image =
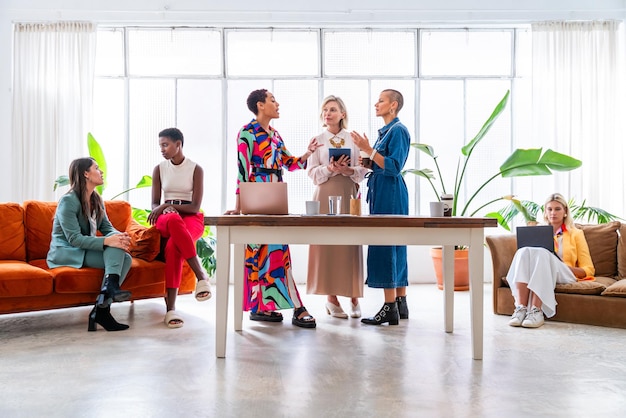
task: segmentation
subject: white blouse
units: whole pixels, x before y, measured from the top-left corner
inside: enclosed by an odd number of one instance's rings
[[[355,171],[350,177],[354,183],[360,183],[365,177],[369,169],[358,165],[359,149],[354,143],[350,134],[346,129],[342,129],[336,136],[327,130],[323,132],[316,137],[318,143],[323,145],[314,152],[308,160],[308,174],[316,186],[324,183],[331,177],[342,174],[335,172],[331,172],[328,168],[329,162],[329,149],[337,146],[331,143],[331,139],[336,144],[340,145],[340,148],[347,148],[351,150],[350,162],[350,166]],[[344,143],[341,145],[342,139]]]

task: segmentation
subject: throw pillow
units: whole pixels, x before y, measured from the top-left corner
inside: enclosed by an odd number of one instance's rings
[[[13,260],[26,261],[25,229],[24,226],[24,210],[18,203],[0,203],[0,260]]]
[[[159,231],[153,226],[149,228],[141,225],[132,219],[125,231],[130,235],[131,243],[129,250],[131,256],[142,259],[146,261],[153,261],[158,255],[160,251],[160,241],[161,237]]]
[[[132,210],[131,206],[128,202],[121,200],[106,200],[105,203],[105,208],[109,220],[115,229],[119,231],[123,231],[127,229],[132,218]]]
[[[617,251],[618,269],[618,274],[619,278],[626,278],[626,224],[622,224],[619,230],[618,245]]]
[[[607,296],[626,297],[626,279],[622,279],[611,285],[604,290],[601,295],[603,296]]]
[[[588,224],[584,225],[576,224],[576,227],[584,231],[585,238],[589,247],[590,253],[595,269],[595,276],[613,277],[617,275],[617,241],[618,237],[617,232],[620,226],[620,222],[616,221],[604,224]]]
[[[24,222],[26,235],[27,249],[27,261],[41,259],[46,259],[50,246],[53,221],[57,206],[57,202],[31,201],[24,202]]]

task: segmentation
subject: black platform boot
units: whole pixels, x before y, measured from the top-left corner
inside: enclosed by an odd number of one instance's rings
[[[102,308],[109,307],[113,301],[117,302],[128,301],[131,297],[131,291],[121,290],[119,286],[119,275],[115,274],[106,274],[102,283],[101,290],[96,302],[97,307]]]
[[[398,307],[399,317],[401,319],[408,319],[409,317],[409,313],[408,306],[406,300],[406,296],[400,296],[396,297],[396,302]]]
[[[96,324],[100,324],[105,330],[110,331],[117,331],[129,329],[129,325],[118,323],[112,316],[110,312],[110,307],[102,308],[95,306],[92,310],[89,315],[88,331],[96,331],[97,329]]]
[[[399,314],[397,304],[395,301],[390,303],[385,303],[380,310],[374,317],[366,318],[361,319],[361,322],[366,324],[373,325],[380,325],[385,323],[389,323],[389,325],[399,325]]]

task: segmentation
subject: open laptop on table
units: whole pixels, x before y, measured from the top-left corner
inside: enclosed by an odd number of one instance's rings
[[[539,247],[544,248],[551,252],[560,259],[554,248],[554,230],[552,225],[539,225],[537,226],[523,226],[517,227],[517,248],[519,249],[525,247]]]
[[[239,184],[240,194],[240,208],[242,214],[284,215],[288,214],[288,192],[287,183],[283,182],[242,182]]]

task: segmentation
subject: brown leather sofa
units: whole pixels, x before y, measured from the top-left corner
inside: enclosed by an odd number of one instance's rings
[[[551,320],[574,323],[621,328],[626,328],[626,225],[619,222],[612,222],[607,224],[589,225],[576,225],[584,231],[596,272],[594,281],[586,281],[556,286],[557,313]],[[486,236],[486,241],[491,252],[493,267],[493,309],[495,314],[510,315],[514,312],[514,300],[506,280],[506,276],[517,247],[515,234]]]
[[[77,269],[68,267],[49,269],[46,263],[46,258],[50,243],[53,218],[57,207],[57,202],[26,201],[23,205],[15,203],[0,203],[0,314],[62,308],[93,304],[101,286],[103,270],[92,268]],[[127,231],[131,236],[131,245],[130,252],[133,257],[131,268],[122,288],[132,292],[132,300],[165,296],[165,282],[164,263],[161,256],[161,242],[160,235],[156,229],[142,226],[132,219],[132,208],[126,201],[105,201],[105,207],[109,218],[114,227],[121,231]],[[195,288],[195,276],[185,262],[180,293],[191,293]]]

